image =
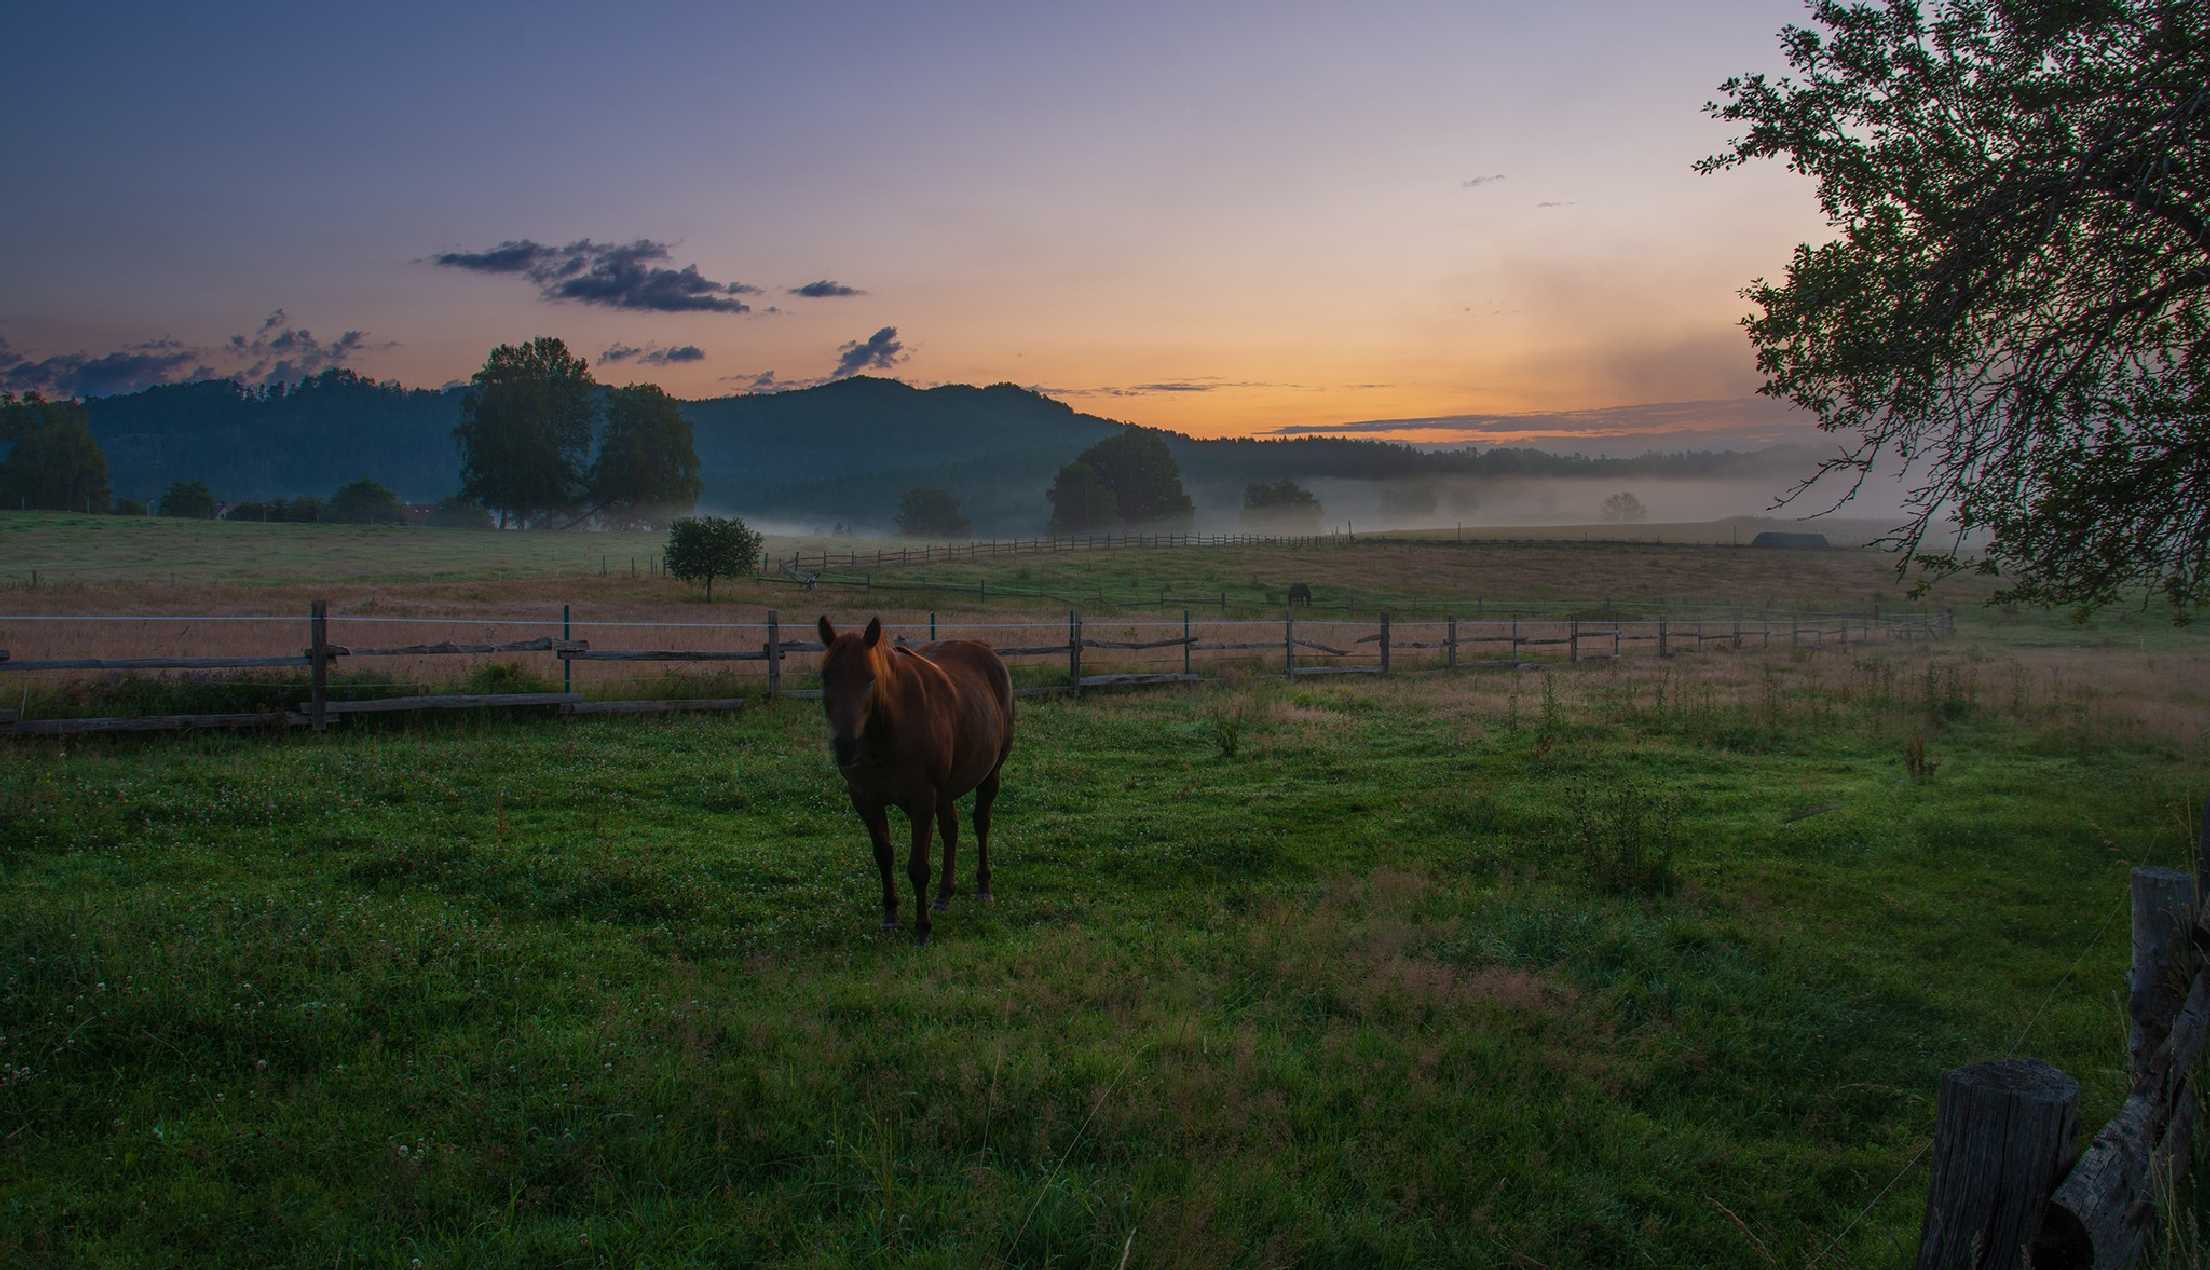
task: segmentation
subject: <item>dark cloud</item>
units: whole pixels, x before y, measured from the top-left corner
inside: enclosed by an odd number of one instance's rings
[[[751,388],[756,391],[772,390],[776,385],[776,373],[770,369],[761,372],[752,379]]]
[[[658,312],[749,312],[751,307],[736,297],[761,293],[758,287],[739,282],[718,282],[704,277],[695,264],[673,269],[661,263],[670,259],[669,244],[643,239],[623,244],[583,239],[557,247],[527,239],[507,240],[484,252],[445,252],[428,258],[436,265],[479,272],[520,275],[537,285],[541,299]]]
[[[885,326],[863,341],[848,342],[840,347],[837,365],[827,378],[834,380],[848,377],[872,369],[890,369],[906,357],[895,326]]]
[[[1572,411],[1501,414],[1467,414],[1275,427],[1264,434],[1277,437],[1422,433],[1446,434],[1437,440],[1460,439],[1470,441],[1504,438],[1509,442],[1557,443],[1617,439],[1678,444],[1748,443],[1763,444],[1802,439],[1811,424],[1810,417],[1786,403],[1762,397],[1735,399],[1653,403]]]
[[[686,345],[669,348],[653,347],[641,348],[617,343],[600,354],[602,363],[617,363],[634,360],[643,365],[661,365],[704,361],[706,356],[702,348],[694,345]]]
[[[355,354],[368,347],[365,334],[359,329],[348,330],[326,344],[306,329],[290,327],[285,309],[274,309],[252,336],[234,335],[227,341],[226,354],[243,365],[236,375],[244,381],[261,385],[294,382],[333,367],[344,366]],[[375,347],[389,348],[397,345],[386,343]]]
[[[158,339],[97,356],[84,353],[62,354],[36,361],[18,360],[6,370],[5,385],[14,391],[37,391],[56,397],[90,397],[116,395],[189,378],[213,377],[214,371],[202,362],[200,352],[172,339]]]
[[[858,296],[866,293],[860,290],[832,280],[822,279],[789,289],[788,294],[810,298],[828,298]]]
[[[1462,182],[1462,188],[1471,189],[1503,181],[1507,177],[1502,172],[1474,177]]]

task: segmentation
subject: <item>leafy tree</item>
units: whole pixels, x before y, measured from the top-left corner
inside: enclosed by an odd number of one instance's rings
[[[1194,513],[1193,502],[1183,489],[1178,466],[1160,433],[1147,429],[1129,428],[1090,447],[1080,458],[1096,470],[1107,487],[1113,491],[1119,522],[1130,525],[1157,524],[1188,520]]]
[[[1647,508],[1636,496],[1628,492],[1620,492],[1606,498],[1600,506],[1601,518],[1608,523],[1637,523],[1645,521],[1648,516]]]
[[[55,510],[106,511],[110,498],[106,458],[84,421],[82,409],[71,403],[37,403],[44,408],[23,411],[20,404],[12,404],[7,412],[18,423],[27,422],[32,429],[15,440],[4,461],[0,461],[0,505]]]
[[[683,416],[675,399],[657,385],[642,384],[611,390],[606,398],[606,421],[599,452],[590,474],[590,498],[594,511],[609,522],[628,527],[657,527],[672,516],[691,512],[702,489],[699,458],[694,447],[692,426]]]
[[[536,517],[572,509],[585,500],[597,387],[584,360],[571,355],[560,339],[542,336],[521,345],[501,345],[493,349],[462,398],[460,423],[453,431],[461,456],[462,492],[497,510],[502,529],[511,517],[525,527]]]
[[[216,511],[216,500],[206,485],[198,481],[173,483],[159,500],[159,513],[163,516],[202,519],[212,519]]]
[[[1768,393],[1815,412],[1820,428],[1849,438],[1811,481],[1836,473],[1851,491],[1890,454],[1911,477],[1905,521],[1890,537],[1931,579],[1966,567],[2007,578],[1995,599],[2097,608],[2144,584],[2163,594],[2178,621],[2210,599],[2210,144],[2203,86],[2210,81],[2210,9],[2169,0],[1945,0],[1855,5],[1819,0],[1810,25],[1781,32],[1789,76],[1730,78],[1706,111],[1747,131],[1698,169],[1711,172],[1774,156],[1814,178],[1833,239],[1796,248],[1783,283],[1756,280],[1744,294],[1762,310],[1745,320]],[[1980,559],[1965,556],[1965,534],[1990,535]]]
[[[405,508],[393,491],[374,481],[363,479],[349,483],[336,491],[325,510],[324,519],[339,523],[366,524],[404,524],[406,520]]]
[[[455,494],[442,499],[435,505],[428,519],[429,526],[445,528],[488,529],[494,527],[491,516],[481,503],[463,495]]]
[[[742,576],[757,568],[762,539],[748,528],[741,518],[708,516],[677,519],[670,527],[670,535],[664,551],[664,563],[669,574],[681,580],[705,583],[707,602],[711,603],[714,578]]]
[[[113,509],[114,514],[129,516],[144,516],[150,514],[147,504],[141,500],[125,498],[115,502]]]
[[[35,391],[20,396],[9,392],[0,394],[0,442],[19,441],[52,424],[71,422],[85,424],[89,422],[84,404],[75,400],[49,401]]]
[[[1304,532],[1317,531],[1322,521],[1323,507],[1316,495],[1293,480],[1284,478],[1274,482],[1254,482],[1246,486],[1243,502],[1243,518],[1246,523],[1264,528]]]
[[[1052,534],[1084,534],[1111,527],[1118,522],[1118,505],[1113,493],[1097,470],[1087,462],[1079,459],[1060,469],[1047,493],[1052,509],[1049,528]]]
[[[966,537],[972,534],[972,524],[963,513],[958,499],[948,491],[939,487],[915,487],[907,490],[902,497],[896,517],[896,525],[901,533],[911,537]]]
[[[320,500],[307,495],[271,504],[277,510],[274,519],[291,523],[315,523],[323,519],[324,506]]]

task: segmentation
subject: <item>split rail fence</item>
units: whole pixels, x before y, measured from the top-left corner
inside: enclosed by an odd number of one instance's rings
[[[693,665],[759,671],[765,696],[818,697],[803,666],[791,684],[790,657],[823,649],[810,630],[791,639],[774,609],[763,624],[596,620],[509,618],[334,616],[317,600],[305,620],[305,646],[296,652],[156,657],[0,656],[0,678],[27,672],[305,671],[281,708],[221,713],[35,718],[0,705],[0,730],[31,734],[305,726],[321,731],[346,716],[425,710],[544,707],[566,716],[741,709],[749,697],[596,699],[576,689],[577,666]],[[1112,619],[1093,635],[1080,611],[1068,611],[1062,637],[1057,622],[943,622],[942,636],[981,637],[1015,664],[1065,658],[1064,682],[1038,683],[1028,674],[1016,676],[1022,694],[1067,693],[1126,686],[1198,682],[1199,658],[1261,661],[1278,651],[1285,677],[1491,668],[1532,669],[1627,656],[1637,645],[1664,658],[1685,652],[1933,640],[1953,630],[1952,614],[1793,614],[1692,622],[1670,619],[1594,621],[1544,616],[1395,620],[1386,612],[1369,621],[1301,616],[1292,608],[1278,622],[1258,620],[1144,620]],[[426,692],[383,696],[380,688],[430,685],[331,682],[333,667],[403,660],[417,666],[449,657],[485,657],[545,653],[559,666],[560,691]],[[385,643],[331,639],[331,624],[373,632],[379,623],[418,627],[557,625],[560,633],[524,639]],[[292,623],[297,618],[0,615],[0,628],[19,623],[180,623],[195,631],[210,623]],[[607,647],[576,632],[605,629],[707,632],[711,647]],[[932,612],[926,622],[890,628],[898,644],[939,638],[939,618]],[[251,681],[254,688],[283,692],[286,680]]]
[[[2203,1097],[2197,1078],[2210,1026],[2210,806],[2205,804],[2194,872],[2161,868],[2136,868],[2130,878],[2132,930],[2128,999],[2130,1092],[2117,1114],[2077,1150],[2079,1082],[2040,1060],[2011,1058],[1978,1063],[1946,1072],[1938,1096],[1929,1193],[1915,1265],[1918,1270],[2031,1265],[2036,1270],[2117,1270],[2137,1261],[2157,1212],[2189,1165]]]

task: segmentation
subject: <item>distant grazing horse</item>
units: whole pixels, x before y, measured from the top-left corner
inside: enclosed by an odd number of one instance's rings
[[[1014,696],[1006,665],[987,644],[949,639],[917,649],[884,646],[879,619],[871,620],[862,634],[838,634],[824,615],[817,625],[825,650],[821,673],[832,751],[855,810],[868,830],[881,876],[884,929],[897,927],[897,894],[892,874],[893,854],[886,809],[895,805],[906,813],[912,830],[907,872],[916,892],[915,942],[927,943],[931,928],[929,908],[921,903],[928,881],[931,824],[942,834],[943,864],[933,908],[942,912],[955,892],[956,798],[973,789],[977,895],[984,901],[991,899],[988,839],[992,806],[1013,738]]]
[[[1293,605],[1301,601],[1309,607],[1313,601],[1311,589],[1307,583],[1299,582],[1291,585],[1288,592],[1288,604]]]

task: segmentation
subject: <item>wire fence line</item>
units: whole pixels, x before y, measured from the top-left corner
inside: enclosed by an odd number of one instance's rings
[[[276,648],[268,638],[225,639],[198,624],[218,618],[297,623],[274,615],[82,615],[107,625],[71,630],[72,615],[0,615],[0,637],[25,618],[44,624],[14,628],[20,634],[43,633],[32,649],[0,649],[0,678],[21,674],[25,688],[17,711],[0,710],[0,723],[20,733],[259,725],[263,721],[327,727],[332,717],[367,711],[550,705],[563,714],[738,707],[750,682],[753,696],[810,695],[814,667],[802,654],[823,650],[810,621],[786,627],[775,609],[764,622],[702,623],[561,616],[559,633],[503,643],[454,641],[455,628],[551,627],[555,619],[501,615],[342,615],[317,600],[299,629],[304,640]],[[1291,609],[1275,620],[1158,616],[1092,619],[1071,608],[1064,619],[981,622],[931,612],[926,619],[883,626],[899,646],[961,636],[981,637],[1016,666],[1019,690],[1032,693],[1199,681],[1199,669],[1276,661],[1284,677],[1489,668],[1534,669],[1650,653],[1662,658],[1692,652],[1925,640],[1950,634],[1953,615],[1795,613],[1694,621],[1541,615],[1479,618],[1312,617]],[[90,688],[77,696],[97,698],[127,673],[197,689],[237,683],[241,669],[256,672],[251,687],[305,694],[277,720],[266,709],[201,716],[27,718],[31,673],[48,671]],[[155,642],[97,637],[118,621],[174,627]],[[394,627],[414,627],[416,643],[370,646],[342,638],[349,627],[410,636]],[[626,631],[664,631],[654,647],[607,646],[606,635]],[[602,700],[591,692],[635,692],[643,671],[659,698]],[[455,684],[454,666],[469,670],[458,691],[395,696],[393,690]],[[664,697],[689,683],[724,693],[708,702]],[[334,669],[366,663],[385,673],[330,676]]]

